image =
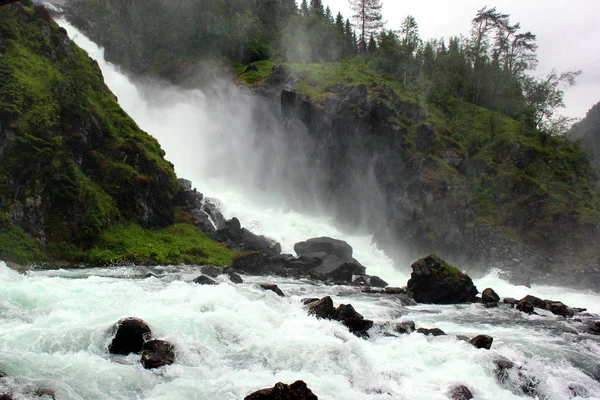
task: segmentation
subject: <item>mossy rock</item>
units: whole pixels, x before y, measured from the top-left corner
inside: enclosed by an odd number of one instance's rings
[[[475,297],[478,292],[470,277],[462,272],[456,267],[448,263],[436,255],[430,255],[426,257],[418,260],[412,264],[412,272],[410,280],[408,282],[408,290],[412,292],[415,300],[420,303],[447,304],[454,304],[474,301]]]

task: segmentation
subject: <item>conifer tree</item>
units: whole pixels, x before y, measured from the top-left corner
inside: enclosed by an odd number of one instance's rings
[[[302,0],[301,7],[301,11],[303,16],[307,17],[309,14],[309,10],[307,2],[307,0]]]
[[[359,49],[363,52],[367,50],[367,44],[366,39],[369,34],[377,35],[385,23],[381,14],[382,5],[381,0],[349,0],[350,6],[355,13],[353,16],[360,33]]]

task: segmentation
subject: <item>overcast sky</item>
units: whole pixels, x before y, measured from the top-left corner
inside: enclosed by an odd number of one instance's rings
[[[579,69],[583,71],[576,86],[568,89],[565,96],[567,108],[559,111],[565,115],[582,118],[593,105],[600,101],[600,0],[496,0],[492,1],[480,0],[382,0],[384,20],[387,20],[386,29],[398,29],[403,19],[409,14],[415,17],[420,29],[421,37],[425,39],[454,36],[460,34],[468,35],[470,30],[470,22],[478,10],[485,6],[496,7],[498,11],[511,15],[511,23],[521,22],[522,30],[531,32],[537,35],[539,64],[535,75],[544,76],[554,68],[560,71]],[[340,10],[345,18],[352,16],[347,0],[324,0],[324,4],[330,6],[334,15]]]

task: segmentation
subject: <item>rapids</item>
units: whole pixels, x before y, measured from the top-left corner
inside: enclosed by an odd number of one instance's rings
[[[392,296],[365,294],[354,288],[317,285],[310,282],[267,277],[244,277],[245,283],[237,286],[220,276],[218,286],[199,286],[190,281],[199,274],[195,267],[141,267],[15,272],[0,261],[0,369],[8,374],[0,380],[0,393],[5,389],[17,390],[19,398],[28,399],[36,386],[52,389],[60,399],[240,399],[258,389],[303,379],[319,398],[332,400],[381,399],[447,399],[450,387],[461,384],[469,386],[476,399],[529,399],[520,388],[534,382],[538,399],[600,399],[600,338],[576,332],[574,323],[542,311],[540,315],[526,315],[508,307],[486,309],[476,304],[451,306],[405,305]],[[199,189],[218,200],[226,217],[237,216],[245,227],[280,241],[285,252],[292,252],[293,243],[323,234],[345,240],[353,246],[356,258],[367,267],[367,273],[378,275],[397,287],[407,284],[408,268],[396,268],[390,259],[372,243],[368,234],[346,234],[324,216],[297,211],[275,193],[252,189],[257,177],[253,170],[255,142],[244,127],[247,110],[232,107],[216,94],[135,83],[104,59],[102,50],[64,20],[59,21],[73,39],[99,62],[107,84],[118,97],[123,108],[147,131],[160,141],[180,176],[189,177]],[[178,353],[177,363],[154,371],[143,370],[136,355],[116,356],[107,354],[111,324],[132,315],[148,321],[156,336],[174,343]],[[491,273],[475,281],[478,288],[493,287],[499,295],[519,298],[529,293],[600,313],[600,295],[589,291],[534,285],[531,289],[513,286]],[[338,322],[319,320],[307,315],[300,302],[302,298],[331,295],[335,305],[350,303],[375,325],[368,340],[357,338]],[[449,336],[429,337],[418,334],[391,336],[391,323],[413,319],[418,327],[442,328]],[[495,338],[491,351],[481,350],[457,339],[455,335],[473,336],[486,333]],[[494,357],[504,356],[516,364],[505,383],[496,381]],[[255,285],[261,282],[277,283],[286,295],[283,299]],[[150,271],[157,276],[145,278]]]

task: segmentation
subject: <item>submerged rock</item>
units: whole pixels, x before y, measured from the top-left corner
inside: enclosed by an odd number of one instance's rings
[[[279,382],[272,388],[262,389],[255,392],[245,397],[244,400],[318,400],[317,396],[313,394],[304,381],[299,380],[290,385]]]
[[[427,336],[443,336],[447,334],[442,330],[438,328],[430,328],[432,329],[424,328],[419,328],[418,327],[417,332],[423,334]]]
[[[415,300],[420,303],[447,304],[453,304],[473,301],[478,292],[470,277],[435,255],[430,255],[413,263],[411,277],[408,282],[407,289],[412,292]]]
[[[522,300],[516,305],[516,309],[524,313],[531,314],[534,312],[534,306],[530,303]]]
[[[487,349],[487,350],[491,349],[492,343],[493,343],[493,339],[491,336],[487,335],[478,335],[470,340],[469,343],[473,345],[475,347],[479,349]]]
[[[396,323],[393,328],[395,332],[402,334],[409,334],[415,331],[416,327],[414,321],[404,321],[402,322]]]
[[[240,275],[230,269],[227,272],[228,278],[229,276],[230,281],[236,284],[240,284],[244,282]]]
[[[113,354],[119,354],[126,355],[132,353],[139,353],[142,349],[146,340],[150,339],[151,330],[148,324],[139,318],[132,317],[118,321],[113,327],[113,332],[116,334],[109,346],[109,352]]]
[[[201,275],[193,280],[194,283],[202,285],[217,285],[218,283],[209,277],[204,275]]]
[[[278,296],[282,297],[286,297],[285,296],[284,294],[276,284],[260,284],[259,286],[263,289],[275,292]]]
[[[212,265],[205,265],[200,268],[200,272],[204,275],[208,276],[212,278],[216,278],[223,273],[223,268],[221,267],[216,266]]]
[[[145,369],[151,369],[173,364],[176,358],[175,349],[173,345],[165,341],[156,339],[148,341],[144,344],[141,357],[141,362]]]
[[[449,395],[450,393],[450,398],[453,400],[468,400],[473,399],[473,395],[469,389],[465,386],[464,385],[461,385],[451,388]]]

